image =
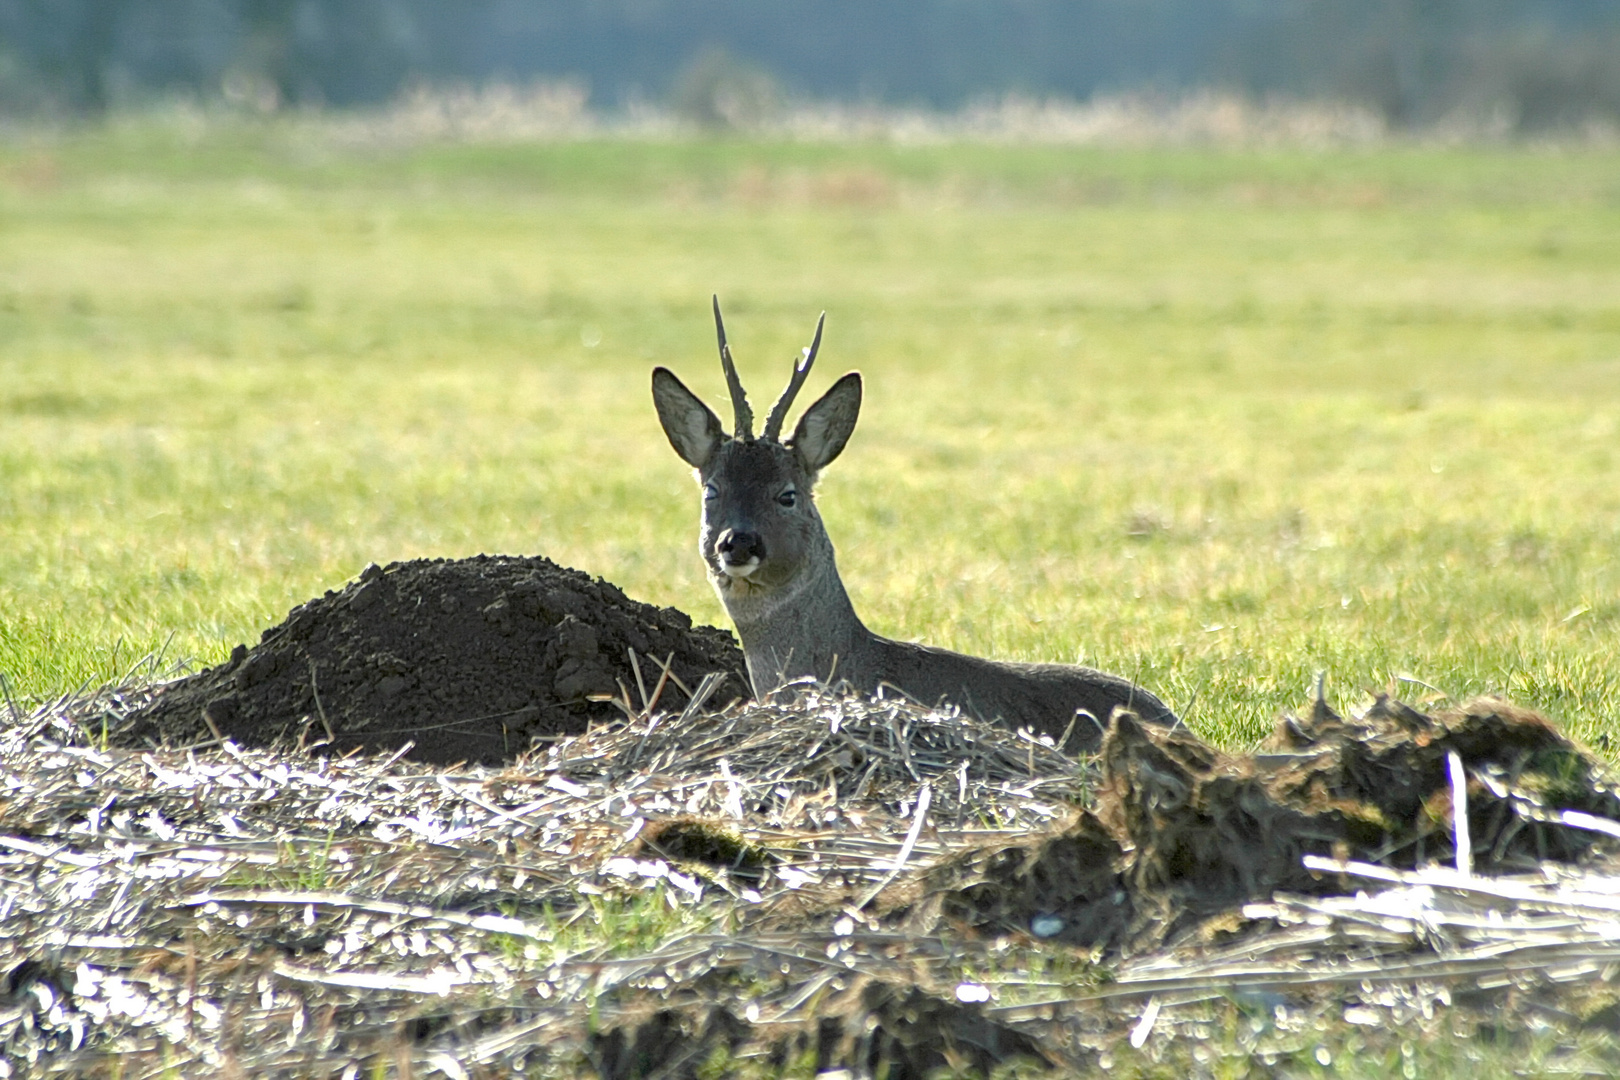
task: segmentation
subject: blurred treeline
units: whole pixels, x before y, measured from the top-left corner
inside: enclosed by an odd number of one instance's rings
[[[1462,114],[1493,117],[1512,130],[1532,132],[1620,120],[1620,0],[0,0],[0,112],[12,114],[94,113],[180,95],[265,108],[308,106],[348,107],[384,103],[410,85],[570,78],[588,89],[593,108],[614,109],[638,102],[671,104],[702,118],[716,86],[775,100],[814,99],[948,109],[1007,92],[1084,99],[1100,93],[1181,92],[1202,88],[1358,103],[1375,109],[1394,127],[1416,127]]]

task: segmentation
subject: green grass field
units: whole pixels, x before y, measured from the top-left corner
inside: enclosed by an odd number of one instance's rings
[[[0,669],[23,700],[117,678],[153,649],[205,665],[372,561],[491,552],[542,553],[723,625],[694,551],[697,492],[654,420],[647,374],[664,362],[712,400],[724,400],[707,299],[721,294],[742,373],[757,401],[774,397],[822,308],[829,326],[813,394],[849,367],[867,374],[867,410],[847,453],[825,477],[820,502],[858,608],[877,631],[1006,658],[1077,659],[1139,677],[1223,746],[1251,744],[1323,669],[1339,700],[1394,686],[1415,698],[1496,692],[1544,710],[1603,747],[1620,714],[1620,151],[1398,146],[1350,151],[839,145],[594,140],[546,145],[355,149],[308,125],[185,127],[148,121],[71,134],[11,136],[0,146]]]

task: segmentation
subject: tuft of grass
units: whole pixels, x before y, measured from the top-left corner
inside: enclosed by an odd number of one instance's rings
[[[712,398],[722,397],[706,298],[721,293],[741,370],[756,399],[775,394],[820,309],[830,312],[821,381],[858,366],[869,379],[865,413],[847,454],[828,471],[819,499],[859,610],[878,631],[1000,657],[1080,660],[1141,678],[1221,745],[1249,744],[1325,670],[1337,697],[1421,681],[1456,697],[1500,691],[1604,745],[1616,723],[1620,609],[1614,553],[1620,540],[1620,159],[1612,149],[1382,147],[1362,150],[1129,149],[586,139],[552,144],[353,149],[299,124],[216,123],[197,128],[141,122],[18,139],[0,154],[0,664],[24,701],[118,677],[130,657],[157,650],[206,665],[373,560],[535,551],[612,579],[634,595],[723,623],[692,548],[697,496],[653,420],[646,376],[665,362]]]

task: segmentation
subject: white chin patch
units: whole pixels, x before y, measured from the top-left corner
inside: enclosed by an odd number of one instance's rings
[[[756,571],[760,564],[759,556],[753,556],[745,563],[737,564],[723,563],[724,573],[729,577],[747,579]]]

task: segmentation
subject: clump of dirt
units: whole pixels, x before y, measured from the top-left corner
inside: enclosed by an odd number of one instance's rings
[[[411,757],[430,763],[502,762],[529,748],[534,737],[582,733],[592,721],[622,716],[612,703],[591,698],[626,693],[639,709],[642,689],[653,695],[669,661],[658,707],[679,709],[708,673],[724,673],[725,681],[708,699],[715,706],[748,695],[743,655],[727,631],[693,624],[683,612],[632,601],[614,585],[539,557],[481,556],[460,560],[421,560],[368,567],[355,582],[294,608],[283,623],[265,631],[257,646],[238,645],[227,662],[172,684],[133,718],[120,741],[194,743],[211,738],[210,720],[221,735],[246,745],[327,743],[332,751],[393,751],[412,741]]]
[[[844,989],[820,996],[812,1018],[795,1023],[777,1023],[764,1031],[716,1003],[729,997],[723,984],[745,977],[757,981],[770,975],[729,963],[693,982],[715,984],[707,993],[696,993],[676,1007],[650,1010],[643,1016],[621,1015],[613,1026],[591,1037],[586,1057],[601,1080],[635,1080],[657,1076],[699,1076],[698,1067],[723,1051],[766,1061],[772,1069],[792,1074],[882,1076],[895,1080],[923,1080],[943,1074],[988,1076],[998,1067],[1015,1060],[1029,1063],[1033,1070],[1054,1063],[1037,1038],[988,1017],[978,1005],[947,1000],[910,985],[853,974]]]
[[[1318,701],[1310,719],[1284,718],[1272,739],[1254,756],[1234,756],[1212,749],[1184,730],[1167,730],[1116,710],[1101,748],[1102,775],[1095,804],[1065,828],[1010,845],[992,845],[937,867],[931,874],[931,899],[909,916],[942,917],[992,933],[1028,933],[1073,944],[1141,952],[1190,933],[1207,941],[1243,927],[1242,906],[1282,891],[1311,895],[1342,894],[1347,883],[1304,867],[1304,855],[1373,862],[1397,868],[1455,861],[1447,755],[1457,753],[1469,777],[1466,790],[1473,865],[1486,873],[1533,869],[1544,860],[1577,862],[1603,839],[1555,820],[1564,809],[1620,818],[1620,802],[1608,770],[1535,713],[1490,700],[1431,716],[1382,697],[1360,718],[1346,720]]]

